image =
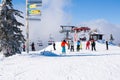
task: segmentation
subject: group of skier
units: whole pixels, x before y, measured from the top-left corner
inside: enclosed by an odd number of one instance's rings
[[[71,50],[69,51],[74,52],[74,41],[73,40],[66,42],[66,40],[64,40],[61,42],[62,52],[62,53],[66,53],[66,49],[65,46],[67,45],[68,46],[68,50]],[[91,50],[94,51],[92,50],[96,51],[96,44],[94,39],[90,39],[92,40],[88,40],[86,43],[86,50],[89,50],[90,48],[90,44],[91,46]],[[76,51],[78,51],[82,50],[82,43],[79,39],[76,43]]]
[[[71,50],[69,51],[74,52],[75,51],[74,46],[74,41],[73,40],[69,41],[64,40],[61,42],[62,52],[62,53],[66,53],[66,44],[68,46],[68,50]],[[96,43],[94,39],[91,39],[87,41],[86,44],[86,50],[89,50],[90,49],[90,45],[91,45],[91,49],[92,51],[96,51]],[[78,51],[82,50],[82,43],[79,39],[76,43],[76,51]],[[29,46],[31,46],[31,50],[34,51],[35,51],[35,46],[34,42]],[[54,41],[53,44],[53,49],[56,50],[56,45]],[[106,41],[106,50],[108,50],[108,41]],[[26,47],[24,43],[23,45],[23,51],[25,51],[25,47]]]
[[[35,45],[33,41],[30,46],[31,46],[31,50],[34,51],[35,51]],[[26,48],[25,44],[23,44],[23,48],[22,46],[23,50],[23,52],[25,52]]]
[[[92,40],[88,40],[86,43],[86,49],[90,49],[90,43],[91,45],[91,50],[94,51],[92,50],[96,51],[96,44],[94,39],[90,39]]]

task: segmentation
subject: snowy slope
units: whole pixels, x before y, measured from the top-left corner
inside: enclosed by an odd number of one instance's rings
[[[57,46],[57,50],[55,52],[52,47],[53,46],[48,46],[48,47],[42,50],[34,52],[30,52],[30,54],[22,53],[24,54],[19,55],[15,55],[7,58],[1,57],[0,58],[0,80],[120,80],[120,48],[115,46],[109,46],[110,51],[105,50],[105,45],[103,44],[97,43],[97,51],[85,50],[84,42],[82,43],[83,45],[83,50],[79,52],[70,52],[68,49],[66,55],[61,55],[61,51],[60,42],[57,42],[56,45]],[[45,55],[49,53],[52,56],[48,55]],[[56,53],[56,57],[55,55]]]
[[[92,54],[94,53],[95,54],[95,53],[99,53],[99,54],[105,54],[105,53],[108,54],[109,53],[110,54],[111,53],[111,54],[114,53],[114,54],[117,54],[118,53],[118,54],[120,53],[120,47],[114,45],[109,45],[109,50],[106,50],[106,46],[105,43],[96,42],[96,49],[97,51],[91,51],[91,49],[90,50],[86,50],[86,47],[85,44],[86,44],[86,42],[82,42],[82,50],[80,50],[79,52],[76,51],[76,43],[74,43],[74,47],[75,47],[75,52],[70,52],[70,50],[68,50],[68,46],[66,46],[66,51],[67,52],[66,55],[71,55],[71,54],[75,54],[76,55],[77,53],[80,54],[80,53],[85,53],[86,54],[86,53],[92,53]],[[52,45],[45,48],[39,52],[42,52],[42,51],[50,51],[50,52],[56,53],[56,54],[62,54],[61,50],[62,48],[61,48],[61,42],[56,42],[56,51],[55,52]],[[91,48],[91,46],[90,47]],[[76,54],[75,54],[76,53]]]

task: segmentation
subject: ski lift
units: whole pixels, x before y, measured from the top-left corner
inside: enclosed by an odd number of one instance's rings
[[[48,45],[52,45],[54,41],[50,41],[52,40],[48,41]]]
[[[76,28],[78,27],[74,28],[74,30],[76,30],[78,32],[85,31],[83,32],[90,31],[90,28],[86,27],[84,27]]]
[[[52,45],[54,41],[52,35],[50,33],[49,38],[48,45]]]
[[[75,26],[59,26],[63,29],[59,31],[61,32],[59,33],[64,33],[64,39],[67,40],[71,40],[72,38],[71,39],[70,34],[74,32],[74,30]]]
[[[41,40],[38,40],[37,46],[38,45],[39,46],[43,46],[43,44]]]

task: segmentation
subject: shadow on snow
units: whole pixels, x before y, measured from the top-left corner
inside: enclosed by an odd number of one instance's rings
[[[89,53],[81,53],[67,54],[58,54],[48,51],[44,51],[40,53],[30,54],[28,54],[32,57],[38,57],[42,56],[51,57],[78,57],[82,56],[80,57],[89,56],[109,56],[116,55],[120,55],[120,54],[116,53],[115,54],[113,53],[107,53],[103,54],[105,53],[99,54],[95,53],[97,54],[91,53],[93,54]]]

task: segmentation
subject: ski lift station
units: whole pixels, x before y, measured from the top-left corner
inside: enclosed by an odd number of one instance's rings
[[[105,35],[101,33],[96,30],[94,30],[90,32],[89,36],[90,40],[92,38],[95,40],[103,40],[103,35]]]
[[[70,26],[59,26],[63,29],[59,31],[61,32],[59,33],[64,33],[65,34],[64,37],[65,35],[64,39],[67,40],[73,40],[74,37],[74,41],[77,41],[79,39],[83,41],[87,40],[86,39],[86,33],[90,31],[90,28],[86,27],[82,27]],[[70,35],[71,37],[71,32],[72,33],[73,33],[71,38]],[[74,35],[73,36],[73,34],[74,34]]]
[[[59,26],[63,29],[59,30],[61,31],[59,32],[64,34],[64,39],[67,40],[72,40],[76,41],[79,40],[83,41],[90,40],[92,38],[95,40],[103,40],[103,35],[105,34],[99,33],[101,32],[96,29],[91,30],[91,28],[87,27],[85,27],[81,26],[83,27],[69,26]],[[71,36],[72,36],[72,37],[71,38]]]

